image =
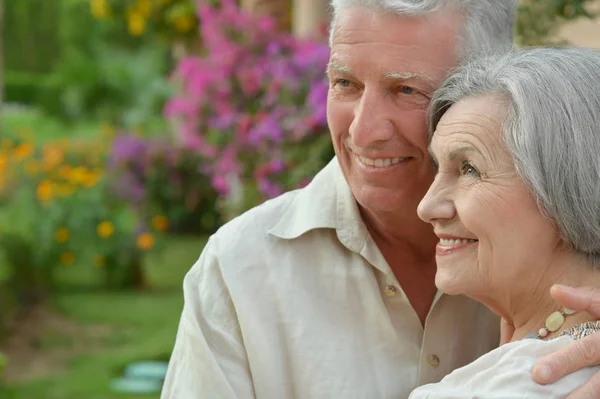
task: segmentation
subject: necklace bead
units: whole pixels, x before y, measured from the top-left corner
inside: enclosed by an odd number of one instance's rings
[[[565,321],[565,317],[564,316],[561,312],[557,311],[554,311],[546,320],[545,325],[548,330],[552,332],[556,331],[563,325]]]
[[[574,314],[576,311],[569,309],[565,308],[560,311],[556,311],[550,314],[547,318],[545,322],[545,327],[541,328],[538,332],[538,338],[542,339],[548,336],[552,332],[556,332],[561,328],[565,321],[565,316]]]

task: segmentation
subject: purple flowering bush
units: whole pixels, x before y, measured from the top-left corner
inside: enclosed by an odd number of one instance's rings
[[[210,180],[211,185],[224,198],[241,195],[243,199],[242,211],[260,202],[306,183],[333,155],[326,124],[326,103],[328,84],[325,72],[330,50],[324,41],[300,40],[286,33],[278,32],[271,18],[255,18],[239,10],[234,0],[222,0],[218,8],[200,0],[198,4],[202,49],[199,54],[183,57],[172,76],[180,91],[166,104],[165,117],[175,125],[178,140],[187,148],[202,156],[201,170]]]
[[[176,145],[165,139],[146,138],[130,134],[120,134],[113,140],[107,163],[107,173],[113,177],[110,181],[110,190],[117,198],[127,201],[141,215],[163,215],[168,219],[171,233],[213,233],[221,222],[216,206],[217,195],[206,176],[201,173],[199,168],[203,161],[202,156],[187,147]]]

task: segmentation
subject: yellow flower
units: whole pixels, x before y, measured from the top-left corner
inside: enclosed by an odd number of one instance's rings
[[[85,178],[81,181],[82,186],[89,188],[90,188],[96,185],[100,179],[102,174],[100,170],[96,168],[96,170],[86,173]]]
[[[69,182],[74,185],[83,184],[87,178],[87,172],[86,168],[79,166],[70,170],[68,177]]]
[[[5,154],[0,153],[0,174],[2,174],[5,170],[9,162],[8,156],[4,155]]]
[[[138,0],[137,3],[136,7],[140,14],[141,14],[146,17],[150,15],[152,11],[152,1],[150,0]]]
[[[98,235],[103,238],[108,238],[112,236],[114,232],[114,225],[109,221],[103,221],[98,225],[97,230]]]
[[[110,9],[107,0],[90,0],[90,10],[94,18],[99,19],[103,19],[107,18],[110,14]]]
[[[58,175],[61,179],[68,180],[71,172],[72,168],[70,165],[64,164],[65,165],[61,165],[58,170]]]
[[[59,146],[54,146],[46,145],[42,150],[43,155],[42,160],[43,165],[45,170],[49,171],[57,167],[63,162],[64,158],[64,153]]]
[[[33,154],[34,150],[34,146],[30,143],[29,142],[25,142],[17,146],[14,150],[14,157],[17,162],[21,161],[29,157]]]
[[[48,180],[44,180],[39,183],[36,192],[37,197],[40,202],[46,202],[50,200],[52,198],[53,194],[53,187],[52,183]]]
[[[55,232],[54,237],[56,242],[60,243],[64,243],[68,241],[70,237],[70,234],[68,229],[63,227],[64,228],[60,228]]]
[[[137,240],[137,244],[139,248],[143,250],[147,250],[151,249],[154,245],[155,244],[155,240],[153,235],[149,233],[143,233],[138,236]]]
[[[173,19],[173,23],[175,27],[176,30],[180,33],[188,33],[194,28],[196,20],[190,15],[179,15]]]
[[[146,21],[143,15],[136,11],[129,12],[127,19],[128,29],[130,34],[133,36],[141,36],[145,32],[146,28]]]
[[[105,257],[101,255],[96,255],[94,256],[94,260],[93,262],[95,267],[100,268],[104,266],[106,261]]]
[[[165,231],[168,227],[168,220],[165,216],[157,215],[152,218],[152,224],[154,228],[158,231]]]
[[[69,251],[70,252],[65,252],[60,255],[60,263],[65,266],[69,266],[73,264],[75,260],[75,256],[74,253]]]

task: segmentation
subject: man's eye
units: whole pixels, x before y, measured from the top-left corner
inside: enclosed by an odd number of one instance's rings
[[[460,174],[464,176],[478,177],[481,175],[478,171],[470,162],[466,161],[460,164]]]
[[[343,87],[348,87],[352,84],[351,83],[349,80],[345,79],[339,79],[336,83]]]
[[[403,94],[410,95],[415,94],[417,91],[411,87],[407,86],[402,86],[399,88],[399,92]]]

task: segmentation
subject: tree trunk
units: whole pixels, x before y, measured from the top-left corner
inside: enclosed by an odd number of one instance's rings
[[[292,32],[296,37],[307,38],[321,38],[325,35],[327,26],[330,19],[328,11],[329,4],[329,0],[293,0],[292,11],[293,18],[292,23]]]
[[[134,290],[144,290],[149,288],[148,281],[147,281],[143,265],[141,258],[138,258],[131,266],[130,272],[126,284]]]
[[[242,9],[256,16],[269,16],[275,19],[278,28],[283,31],[289,31],[291,28],[291,0],[241,0],[241,5]]]

